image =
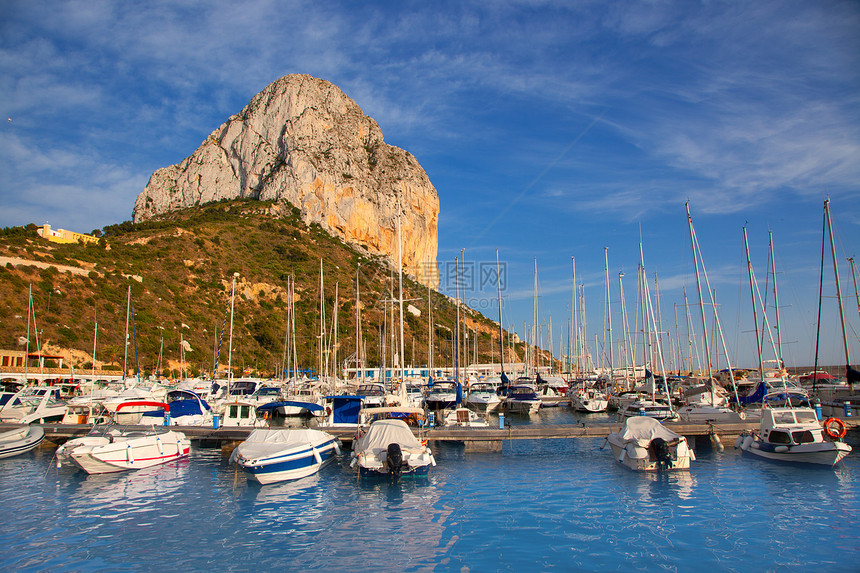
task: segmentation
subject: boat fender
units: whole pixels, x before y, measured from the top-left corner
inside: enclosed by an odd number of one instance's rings
[[[312,445],[310,445],[311,450],[313,454],[315,460],[317,464],[322,464],[322,459],[320,454],[316,448]]]
[[[721,441],[720,437],[716,434],[711,434],[710,438],[712,443],[712,446],[718,451],[722,451],[724,450],[724,446]]]
[[[160,437],[156,437],[156,444],[159,455],[163,456],[164,455],[163,448],[161,442]]]
[[[774,452],[779,453],[783,453],[788,452],[789,448],[788,446],[783,445],[774,447]]]
[[[336,440],[333,445],[334,447],[334,449],[337,455],[341,455],[341,449],[339,444]]]
[[[745,436],[742,434],[737,437],[737,438],[734,444],[734,448],[737,449],[743,449],[742,446]]]
[[[435,467],[437,465],[435,459],[431,453],[430,457],[430,461],[431,465]]]
[[[830,417],[823,424],[823,428],[827,436],[835,440],[844,438],[847,433],[847,426],[840,418]]]
[[[672,458],[668,443],[663,438],[655,437],[649,444],[649,449],[656,460],[661,463],[667,463],[671,462]]]
[[[400,445],[395,442],[389,444],[387,447],[387,461],[390,476],[395,477],[399,477],[402,472],[402,466],[404,465],[402,451]]]
[[[748,450],[751,446],[754,440],[753,436],[749,435],[747,435],[743,440],[741,447],[742,450]]]
[[[134,458],[132,448],[130,444],[128,444],[127,447],[127,461],[131,464],[135,463],[134,462]]]

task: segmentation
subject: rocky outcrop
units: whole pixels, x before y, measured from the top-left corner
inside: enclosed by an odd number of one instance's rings
[[[317,223],[331,233],[376,254],[386,255],[397,261],[397,205],[402,204],[401,228],[404,270],[425,284],[438,285],[435,269],[439,207],[438,195],[422,167],[409,152],[384,143],[378,123],[364,114],[357,104],[331,83],[305,75],[288,75],[267,86],[243,110],[216,129],[191,156],[178,164],[157,170],[135,202],[133,217],[135,223],[168,212],[222,199],[251,198],[288,202],[299,208],[306,223]]]

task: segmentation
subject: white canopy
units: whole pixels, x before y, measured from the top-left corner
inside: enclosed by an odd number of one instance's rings
[[[620,439],[629,442],[636,442],[643,446],[648,444],[652,440],[658,437],[668,442],[681,438],[681,436],[662,425],[658,420],[648,416],[636,416],[627,418],[625,427],[618,435]]]
[[[370,450],[376,453],[386,450],[389,444],[397,442],[403,449],[421,448],[421,445],[405,422],[395,419],[374,421],[370,426],[367,433],[356,441],[353,450],[358,452]]]

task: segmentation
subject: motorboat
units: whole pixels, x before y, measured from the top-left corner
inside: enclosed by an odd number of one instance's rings
[[[470,385],[468,394],[465,398],[464,403],[467,407],[471,408],[479,412],[490,413],[497,411],[500,408],[502,401],[501,397],[497,394],[497,388],[494,384],[487,382],[476,382]]]
[[[596,413],[605,412],[608,407],[608,398],[604,393],[593,388],[579,390],[571,393],[570,398],[571,407],[576,411],[590,413]]]
[[[409,406],[390,406],[388,407],[380,407],[362,408],[360,412],[360,427],[367,427],[375,421],[382,419],[399,419],[404,421],[409,427],[423,427],[428,422],[425,418],[425,412],[423,409]]]
[[[218,427],[263,427],[269,424],[265,416],[261,417],[257,412],[258,405],[255,401],[236,399],[223,405],[223,413],[219,416],[218,423]]]
[[[190,449],[190,442],[183,433],[170,430],[164,427],[153,426],[149,429],[141,431],[137,429],[128,430],[117,427],[107,429],[103,435],[90,435],[70,440],[63,445],[64,450],[57,455],[58,463],[63,463],[61,459],[69,459],[89,474],[98,474],[141,469],[165,463],[188,456]]]
[[[381,407],[385,405],[385,401],[386,393],[384,383],[368,382],[360,385],[356,394],[364,397],[364,406],[369,407]]]
[[[641,399],[627,405],[626,408],[620,411],[622,418],[641,417],[648,417],[653,418],[659,421],[671,421],[679,419],[676,412],[671,407],[666,404],[652,400]]]
[[[23,427],[5,431],[0,434],[0,458],[6,458],[25,453],[39,446],[44,438],[44,431],[42,427],[37,425],[28,425]]]
[[[387,477],[395,479],[402,476],[421,477],[428,475],[430,466],[435,466],[436,462],[429,448],[418,440],[405,422],[398,419],[385,419],[372,422],[365,433],[354,440],[351,467],[357,467],[359,477]]]
[[[460,407],[446,412],[445,416],[441,420],[440,426],[445,427],[459,427],[482,428],[488,428],[489,424],[486,419],[469,408],[463,407]]]
[[[59,398],[59,388],[44,386],[24,387],[7,401],[0,409],[0,422],[23,424],[55,422],[60,422],[66,414],[67,404]]]
[[[609,444],[616,460],[630,469],[643,472],[689,469],[691,461],[695,460],[695,454],[689,447],[685,438],[662,425],[658,420],[648,416],[628,417],[624,426],[619,432],[610,433],[606,440]]]
[[[502,407],[506,412],[510,412],[522,414],[533,414],[538,412],[541,407],[541,400],[537,395],[534,386],[525,384],[521,384],[512,386],[508,389]]]
[[[697,404],[680,407],[677,413],[679,420],[690,423],[739,423],[748,420],[746,413],[742,414],[726,406],[714,406],[703,404]]]
[[[760,427],[758,432],[745,432],[738,437],[735,447],[746,453],[770,460],[834,466],[852,451],[852,447],[840,441],[845,435],[845,424],[837,418],[830,418],[822,425],[814,409],[805,407],[771,407],[766,405],[762,410]]]
[[[434,412],[451,409],[456,407],[458,403],[458,393],[462,393],[458,382],[449,380],[438,380],[433,382],[432,386],[429,391],[424,400],[424,404],[427,409]]]
[[[60,423],[80,425],[86,424],[95,425],[102,425],[107,423],[111,420],[111,415],[100,402],[96,401],[87,402],[69,403],[66,413]]]
[[[165,425],[188,426],[200,426],[212,424],[213,414],[211,408],[208,403],[193,392],[188,390],[173,390],[167,393],[167,401],[169,408],[163,413],[157,410],[152,410],[144,412],[140,419],[139,423],[145,425],[158,424],[162,423],[161,419],[163,416]]]
[[[324,465],[334,459],[335,454],[339,455],[341,451],[337,438],[325,432],[313,429],[257,429],[252,432],[244,442],[234,449],[230,461],[238,464],[243,470],[248,478],[263,484],[267,484],[306,477],[318,472]]]

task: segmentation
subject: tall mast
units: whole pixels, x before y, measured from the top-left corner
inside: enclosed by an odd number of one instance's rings
[[[499,328],[499,335],[500,337],[499,341],[500,349],[500,375],[504,375],[504,350],[502,320],[501,287],[501,281],[499,257],[498,247],[496,250],[497,266],[497,278],[498,300]]]
[[[850,357],[845,322],[838,268],[829,207],[829,198],[824,201],[825,212],[829,234],[836,286],[838,305],[843,337],[843,343],[846,363],[846,367],[850,368]]]
[[[576,319],[576,283],[575,262],[575,258],[571,255],[572,269],[572,288],[571,311],[571,322],[569,328],[569,343],[568,370],[569,376],[572,376],[573,370],[571,367],[571,358],[573,358],[576,347],[576,332],[578,331]]]
[[[362,358],[362,348],[361,344],[362,340],[361,325],[361,314],[360,291],[359,281],[360,263],[358,263],[356,274],[356,360],[359,367],[359,378],[362,383],[364,380],[364,366]]]
[[[459,258],[455,258],[455,274],[456,278],[455,282],[456,296],[456,320],[454,340],[454,347],[455,381],[459,382],[459,360],[460,356],[459,349],[460,317],[460,301],[459,284],[460,280],[459,273]]]
[[[231,295],[230,322],[230,333],[228,349],[228,396],[233,376],[232,365],[232,343],[233,337],[234,315],[235,285],[236,279],[239,275],[239,272],[234,272],[232,280]],[[129,290],[129,298],[130,296],[130,288]]]
[[[613,378],[613,369],[614,365],[612,335],[611,308],[611,300],[608,263],[608,247],[604,247],[605,261],[605,294],[606,314],[608,327],[609,367],[609,383],[612,384]]]
[[[855,296],[857,301],[857,305],[858,313],[860,313],[860,292],[858,292],[857,288],[856,269],[855,262],[853,257],[849,257],[848,260],[851,269],[853,282],[855,290]]]
[[[690,235],[694,261],[694,265],[703,329],[703,342],[705,359],[709,384],[712,377],[710,354],[707,331],[707,326],[702,291],[700,282],[699,263],[699,256],[696,243],[695,234],[690,213],[689,204],[685,203],[687,214],[689,231]]]
[[[762,382],[764,381],[764,376],[761,352],[761,346],[759,340],[759,332],[757,316],[757,305],[754,288],[754,282],[753,273],[749,250],[746,228],[745,225],[742,229],[747,263],[752,305],[753,317],[755,329],[755,340],[759,367],[759,371]]]
[[[428,301],[428,375],[432,380],[433,358],[433,339],[432,316],[432,298],[431,293],[430,278],[428,277],[427,287]]]
[[[784,367],[783,351],[782,347],[779,308],[779,303],[777,283],[777,276],[775,266],[775,261],[773,241],[773,232],[769,230],[769,247],[771,263],[772,267],[773,285],[774,302],[776,325],[778,359],[780,368]]]
[[[319,346],[319,365],[318,378],[322,381],[325,375],[324,369],[327,369],[327,363],[324,363],[323,358],[325,350],[325,323],[324,286],[323,259],[320,257],[320,323]]]
[[[533,312],[534,314],[533,319],[532,338],[534,354],[534,370],[535,378],[537,377],[538,357],[538,338],[537,334],[538,314],[537,285],[537,267],[536,256],[534,259],[534,293]]]
[[[123,381],[126,381],[127,371],[128,346],[129,342],[129,321],[130,317],[131,295],[131,287],[129,283],[127,294],[127,313],[125,331],[124,357],[123,370]]]
[[[398,195],[397,229],[398,243],[398,265],[399,287],[399,330],[400,340],[399,342],[400,354],[399,358],[400,368],[399,390],[403,406],[405,405],[406,391],[404,378],[405,374],[404,367],[405,363],[404,344],[404,328],[403,324],[404,320],[403,297],[402,251],[401,228],[401,203]]]

